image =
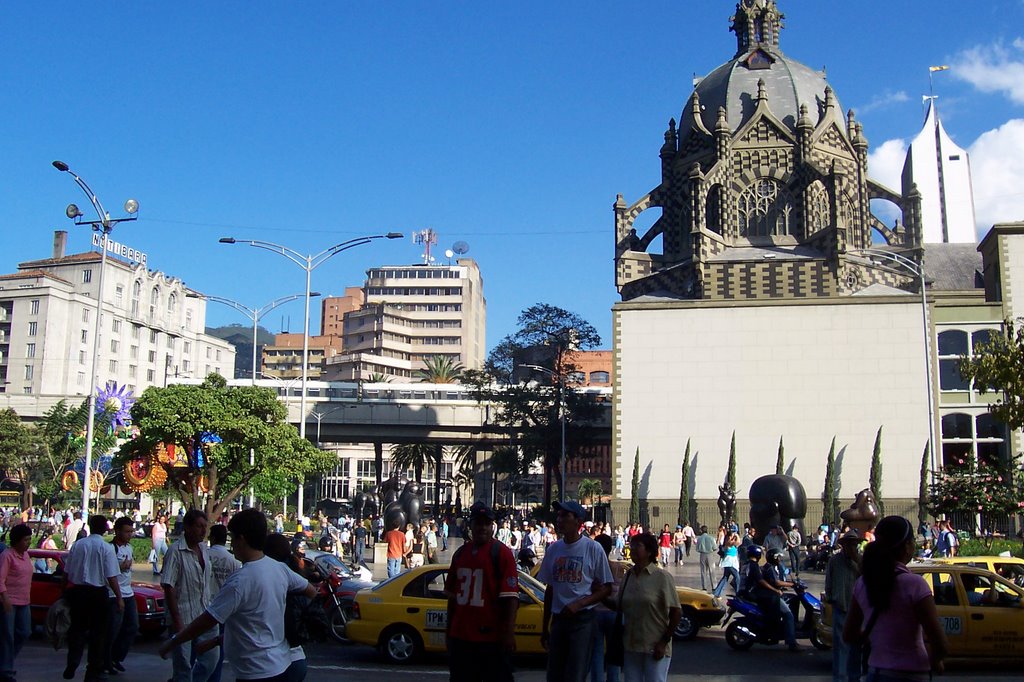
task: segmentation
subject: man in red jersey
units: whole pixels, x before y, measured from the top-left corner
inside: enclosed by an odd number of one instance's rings
[[[493,538],[495,513],[480,501],[470,508],[471,540],[455,551],[444,587],[448,597],[446,634],[449,654],[450,678],[451,682],[507,682],[513,680],[511,657],[515,650],[515,624],[519,600],[518,575],[515,559],[510,549]]]

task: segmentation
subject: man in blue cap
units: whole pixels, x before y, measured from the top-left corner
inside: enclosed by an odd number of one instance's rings
[[[613,580],[606,555],[602,547],[579,531],[587,515],[582,506],[573,500],[554,504],[556,515],[555,527],[562,539],[547,547],[537,579],[546,584],[541,642],[548,650],[547,677],[548,682],[585,682],[589,668],[595,623],[594,606],[611,594]]]

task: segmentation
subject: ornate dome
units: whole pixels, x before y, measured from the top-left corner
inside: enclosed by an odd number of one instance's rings
[[[784,16],[778,10],[774,0],[743,0],[737,7],[731,30],[737,35],[737,52],[734,58],[716,69],[698,83],[681,116],[680,134],[685,137],[694,124],[694,98],[699,100],[702,127],[709,131],[715,129],[720,108],[725,108],[729,127],[733,133],[750,119],[756,109],[759,81],[764,80],[766,93],[773,115],[790,129],[795,130],[801,105],[806,105],[814,120],[823,112],[828,84],[824,74],[786,57],[779,48],[779,37]],[[836,100],[837,111],[843,110]]]

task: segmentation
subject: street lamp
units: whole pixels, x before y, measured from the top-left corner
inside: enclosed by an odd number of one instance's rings
[[[102,205],[99,199],[83,179],[69,168],[67,164],[57,159],[51,163],[57,170],[69,174],[86,195],[98,216],[98,220],[86,220],[77,205],[69,203],[65,214],[78,225],[89,225],[93,231],[101,234],[100,246],[101,255],[97,286],[95,323],[93,333],[93,343],[90,382],[87,405],[88,410],[86,433],[85,470],[82,494],[82,517],[88,517],[90,474],[93,456],[93,445],[95,425],[96,395],[99,367],[100,338],[104,275],[107,253],[108,235],[117,224],[136,220],[139,207],[137,200],[129,199],[124,203],[124,211],[129,215],[119,218],[111,218]]]
[[[565,433],[566,425],[564,395],[565,388],[564,375],[547,368],[538,365],[524,364],[520,366],[544,373],[557,380],[559,388],[559,409],[561,440],[560,471],[561,482],[559,488],[559,502],[565,502],[566,474],[566,437]]]
[[[251,385],[256,387],[258,332],[258,323],[262,316],[279,306],[302,297],[302,294],[295,294],[281,297],[259,308],[252,308],[228,298],[218,296],[190,293],[186,297],[195,298],[201,298],[229,306],[246,315],[253,322]],[[254,508],[254,491],[251,485],[249,491],[249,508]],[[249,466],[254,468],[254,449],[250,448]],[[320,296],[320,292],[311,292],[309,296]]]
[[[922,264],[895,252],[879,249],[869,248],[858,251],[873,260],[879,259],[904,268],[918,278],[921,294],[922,317],[924,330],[926,359],[926,380],[928,415],[929,422],[928,429],[928,439],[930,455],[932,483],[935,481],[937,463],[934,402],[934,384],[932,366],[931,339],[927,300],[926,273]]]
[[[404,237],[402,233],[389,232],[385,234],[364,236],[348,240],[334,245],[314,255],[302,255],[298,251],[282,245],[262,240],[237,240],[231,237],[220,238],[219,242],[226,244],[245,244],[270,251],[286,258],[305,271],[305,306],[302,363],[302,376],[300,410],[301,415],[300,428],[300,437],[306,439],[306,413],[309,341],[309,307],[311,276],[312,271],[337,254],[352,248],[366,244],[377,239],[396,239]],[[303,511],[304,503],[303,483],[300,478],[298,489],[298,505],[300,518]]]
[[[340,410],[349,409],[355,409],[359,406],[347,404],[343,405],[337,406],[323,412],[319,412],[315,410],[311,410],[310,415],[316,419],[317,425],[316,438],[317,446],[319,449],[320,445],[321,423],[322,419]]]

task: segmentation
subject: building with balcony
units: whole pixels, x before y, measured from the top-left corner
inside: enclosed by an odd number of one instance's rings
[[[89,389],[101,253],[93,251],[66,255],[67,232],[57,231],[51,257],[18,264],[16,272],[0,276],[0,393],[7,394],[0,404],[12,407],[24,416],[37,416],[58,399],[88,395]],[[112,381],[139,393],[149,386],[165,386],[169,377],[203,377],[213,372],[231,377],[235,351],[229,343],[204,333],[206,301],[179,279],[111,254],[106,261],[100,345],[99,385]]]
[[[286,380],[302,378],[303,335],[294,333],[276,334],[274,344],[265,346],[262,353],[262,371],[265,376]],[[307,372],[307,379],[321,379],[326,363],[339,354],[342,348],[342,339],[334,335],[309,336]]]

